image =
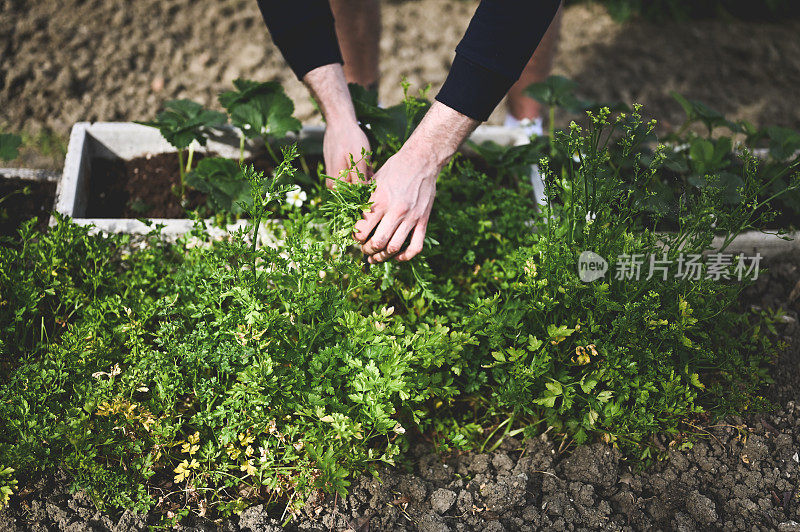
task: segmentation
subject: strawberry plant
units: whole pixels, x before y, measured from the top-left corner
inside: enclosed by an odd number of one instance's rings
[[[294,104],[286,95],[281,85],[277,82],[259,82],[242,79],[238,79],[234,81],[235,90],[223,92],[219,96],[219,102],[229,113],[233,125],[239,128],[242,133],[240,147],[240,165],[243,161],[244,145],[245,138],[261,137],[274,162],[280,162],[270,144],[270,140],[284,138],[288,132],[299,132],[302,124],[293,116]]]
[[[166,101],[164,110],[157,115],[156,120],[136,122],[140,124],[158,128],[165,140],[178,150],[178,155],[180,182],[179,196],[184,200],[186,195],[185,186],[186,174],[191,170],[194,150],[193,142],[206,146],[210,129],[226,124],[227,118],[223,113],[205,109],[201,104],[186,99]],[[184,154],[188,147],[188,157],[184,165]]]
[[[207,157],[198,162],[197,166],[186,175],[186,185],[205,194],[207,198],[207,203],[211,212],[238,215],[243,212],[242,204],[246,204],[251,202],[250,190],[247,181],[243,180],[240,171],[240,166],[233,160],[216,157]]]
[[[417,96],[410,92],[410,84],[404,79],[402,83],[404,96],[402,102],[396,105],[386,108],[379,106],[377,91],[367,89],[357,84],[350,84],[349,88],[357,118],[364,128],[371,142],[376,148],[373,154],[377,162],[383,162],[401,147],[422,119],[430,106],[430,102],[427,99],[427,93],[430,87],[420,90]]]

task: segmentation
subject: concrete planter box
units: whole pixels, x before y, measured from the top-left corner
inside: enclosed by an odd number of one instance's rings
[[[85,218],[87,206],[87,186],[93,158],[129,159],[141,156],[174,151],[156,129],[132,123],[96,123],[80,122],[72,128],[63,173],[57,187],[55,207],[56,212],[69,216],[78,224],[94,226],[97,231],[113,233],[146,234],[152,229],[137,219],[115,218]],[[793,233],[789,242],[774,235],[753,231],[738,236],[726,251],[730,253],[759,254],[765,257],[792,254],[800,256],[800,234]],[[492,141],[502,145],[518,145],[528,141],[520,132],[503,127],[483,125],[474,132],[470,139],[478,143]],[[235,128],[227,127],[219,130],[204,149],[222,156],[237,159],[239,155],[239,133]],[[324,128],[320,126],[306,126],[295,138],[307,153],[321,153]],[[193,221],[186,219],[152,219],[153,223],[163,225],[162,234],[167,237],[176,237],[191,231]],[[226,231],[209,226],[210,232],[224,235]],[[246,156],[250,155],[251,145],[246,145]],[[232,230],[242,226],[241,222],[228,228]],[[723,239],[719,238],[714,241],[718,246]]]
[[[0,168],[0,179],[16,179],[34,182],[57,182],[61,178],[59,173],[46,170],[23,168]]]
[[[152,229],[138,219],[118,218],[87,218],[87,189],[92,160],[97,158],[116,159],[130,159],[150,154],[156,154],[175,151],[155,128],[129,123],[94,123],[82,122],[74,125],[70,137],[63,173],[56,194],[55,211],[71,217],[76,224],[92,225],[99,231],[113,233],[146,234]],[[239,133],[235,128],[227,127],[218,130],[214,138],[210,139],[206,148],[196,147],[197,151],[216,152],[219,156],[235,159],[239,157]],[[518,132],[497,126],[480,126],[470,138],[479,143],[491,140],[504,145],[517,145],[528,140]],[[321,154],[324,130],[323,126],[306,126],[294,139],[310,154]],[[152,219],[153,223],[163,225],[163,236],[174,237],[190,232],[193,222],[188,219]],[[252,144],[246,144],[245,157],[251,155]],[[230,229],[237,229],[242,224],[234,224]],[[225,231],[210,228],[212,233]]]

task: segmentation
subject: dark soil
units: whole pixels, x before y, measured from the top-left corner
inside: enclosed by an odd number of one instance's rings
[[[86,217],[93,218],[186,218],[186,210],[193,210],[206,204],[206,195],[187,187],[187,201],[185,207],[181,205],[179,194],[180,182],[177,152],[141,156],[130,160],[96,158],[92,160],[88,186],[89,196]],[[269,174],[275,165],[264,154],[253,158],[244,160],[245,164],[253,164],[255,169]],[[214,154],[194,153],[193,166],[202,159]]]
[[[140,157],[130,160],[96,158],[91,161],[91,170],[88,185],[89,196],[86,217],[93,218],[136,218],[141,217],[164,218],[185,218],[185,210],[180,201],[180,179],[178,169],[178,158],[176,153],[163,153]],[[193,209],[205,203],[205,197],[199,192],[188,189],[186,209]],[[197,159],[203,159],[201,154]]]
[[[355,480],[347,498],[314,495],[286,529],[305,531],[420,531],[633,530],[757,530],[800,531],[800,327],[798,323],[798,298],[791,299],[793,287],[800,286],[800,261],[779,261],[744,295],[743,304],[786,309],[786,316],[778,330],[790,345],[777,360],[772,374],[776,382],[767,389],[767,396],[777,404],[775,411],[732,418],[707,426],[686,426],[686,430],[702,436],[690,450],[670,450],[668,459],[640,472],[633,470],[610,445],[599,443],[559,452],[559,445],[545,435],[526,442],[508,438],[495,453],[436,454],[425,444],[414,446],[409,459],[413,469],[384,468],[379,480],[368,476]],[[90,530],[139,531],[157,522],[154,516],[141,516],[128,511],[113,516],[98,512],[85,493],[68,494],[64,477],[34,483],[13,501],[11,508],[0,514],[0,531]],[[254,532],[281,530],[280,511],[257,505],[222,523],[195,521],[180,526],[184,531],[211,530]]]
[[[4,178],[0,174],[0,236],[11,236],[16,234],[21,223],[35,217],[37,218],[36,227],[42,229],[47,226],[50,214],[53,209],[56,187],[56,182],[26,180],[13,178]]]

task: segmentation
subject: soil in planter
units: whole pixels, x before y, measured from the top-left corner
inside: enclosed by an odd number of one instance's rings
[[[36,227],[43,230],[47,225],[50,214],[53,208],[56,186],[55,182],[25,180],[14,178],[4,178],[0,174],[0,236],[12,236],[16,234],[20,224],[34,217],[37,219]]]
[[[177,153],[163,153],[134,158],[130,160],[96,158],[92,160],[88,186],[89,195],[86,216],[90,218],[186,218],[186,210],[193,210],[206,204],[206,195],[187,187],[187,208],[181,207],[178,196],[172,191],[178,189],[180,182]],[[265,154],[244,160],[246,164],[253,164],[256,169],[268,173],[274,168],[273,162]],[[306,157],[310,169],[315,170],[322,157]],[[205,157],[215,155],[195,153],[194,164]]]
[[[129,160],[96,158],[92,160],[91,169],[88,185],[88,204],[86,216],[90,218],[185,218],[185,211],[173,190],[180,187],[177,153],[163,153],[139,157]],[[188,209],[194,209],[205,203],[205,195],[187,188]],[[196,162],[203,158],[204,154],[195,154]]]

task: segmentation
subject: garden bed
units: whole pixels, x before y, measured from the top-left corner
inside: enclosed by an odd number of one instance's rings
[[[177,178],[174,150],[154,128],[131,123],[82,123],[75,124],[71,136],[63,176],[59,182],[55,210],[74,219],[79,225],[94,225],[97,230],[115,233],[147,234],[152,228],[138,219],[148,214],[135,215],[137,204],[158,209],[150,220],[164,226],[163,235],[176,236],[191,231],[192,222],[181,216],[182,209],[171,190]],[[800,254],[800,235],[796,232],[791,233],[788,240],[769,233],[750,231],[737,236],[727,249],[729,253],[775,257]],[[217,134],[197,156],[198,160],[209,153],[233,159],[240,157],[238,130],[227,127],[219,129]],[[518,145],[528,141],[520,132],[501,127],[483,125],[469,139],[478,144],[491,141],[502,146]],[[298,136],[289,135],[288,139],[297,141],[304,152],[315,162],[319,160],[324,129],[306,125]],[[256,143],[246,141],[245,157],[263,168],[268,168],[268,161]],[[203,195],[193,190],[189,195],[190,206],[202,204]],[[719,246],[723,239],[717,238],[714,245]],[[234,229],[240,225],[235,223],[227,228]]]
[[[587,154],[547,181],[551,201],[537,212],[527,180],[531,147],[482,147],[490,173],[461,156],[441,171],[425,249],[414,261],[364,268],[350,235],[367,206],[375,185],[338,183],[332,191],[310,183],[308,201],[289,201],[300,180],[295,148],[285,150],[285,160],[270,176],[233,164],[252,195],[243,205],[253,224],[218,243],[194,230],[193,239],[168,242],[146,235],[140,247],[85,218],[77,225],[57,215],[50,232],[21,234],[23,246],[0,248],[3,296],[0,387],[1,487],[22,523],[27,512],[75,527],[91,519],[98,528],[111,528],[117,518],[95,513],[85,496],[66,498],[63,483],[82,487],[99,508],[153,512],[146,520],[224,519],[254,505],[263,505],[229,522],[229,529],[259,518],[262,526],[293,514],[295,527],[330,528],[342,514],[360,529],[367,519],[378,529],[478,528],[491,519],[512,530],[537,521],[543,527],[635,524],[619,494],[626,484],[635,499],[665,495],[662,509],[648,510],[651,524],[683,519],[677,509],[692,508],[685,522],[739,523],[725,501],[743,494],[714,492],[690,466],[678,468],[688,487],[674,505],[666,489],[644,481],[625,468],[694,449],[699,469],[703,446],[744,443],[748,423],[729,416],[762,407],[770,370],[778,383],[767,394],[788,409],[787,396],[796,395],[796,349],[777,365],[782,340],[796,333],[796,313],[784,318],[757,294],[776,292],[766,286],[742,299],[735,273],[708,262],[705,276],[680,275],[684,252],[697,258],[711,246],[714,230],[737,236],[743,227],[762,227],[751,198],[762,190],[753,172],[746,173],[747,201],[726,213],[712,194],[700,194],[682,216],[681,233],[656,233],[641,224],[658,163],[630,174],[606,168],[600,138],[613,124],[601,117],[587,133],[574,128],[553,143],[558,154]],[[84,192],[61,183],[58,200],[86,204],[85,183],[100,154],[119,159],[169,152],[158,133],[147,128],[154,145],[144,153],[124,132],[102,124],[94,133],[85,125],[75,181],[84,180]],[[661,258],[665,245],[676,268],[636,279],[618,266],[629,253]],[[584,282],[575,266],[587,249],[617,262],[613,275],[598,283]],[[775,478],[770,524],[780,525],[793,517],[792,469],[788,478]],[[281,236],[273,246],[256,246],[252,237],[274,213],[280,218]],[[625,147],[644,144],[640,113],[619,128]],[[766,423],[779,432],[795,421],[781,413]],[[362,472],[383,473],[385,489],[359,479]],[[207,149],[239,151],[235,135],[227,147],[214,136]],[[745,466],[768,458],[759,449],[745,452]],[[191,220],[170,219],[173,236],[191,226]],[[37,496],[49,486],[57,491],[49,506]],[[416,468],[415,478],[378,463]],[[66,477],[38,484],[33,478],[60,472]],[[783,283],[793,287],[797,271],[785,270]],[[325,518],[331,500],[345,504]],[[786,301],[789,288],[781,285],[779,301]],[[782,437],[780,449],[797,444]]]
[[[73,128],[68,149],[63,176],[58,185],[56,212],[72,217],[79,225],[93,225],[100,231],[142,234],[150,231],[150,227],[136,218],[146,217],[147,212],[134,216],[137,204],[144,207],[149,203],[157,209],[150,219],[165,226],[163,234],[169,236],[182,234],[191,230],[191,221],[182,216],[183,210],[171,189],[177,179],[175,150],[163,138],[157,129],[132,123],[78,123]],[[225,127],[218,129],[204,150],[198,152],[196,160],[210,154],[232,159],[240,157],[237,129]],[[308,155],[313,169],[320,160],[324,129],[319,127],[304,127],[299,135],[289,135],[286,141],[297,141],[304,154]],[[470,139],[478,143],[492,141],[504,146],[511,146],[527,141],[522,133],[497,126],[480,126]],[[254,142],[246,141],[244,154],[247,162],[255,162],[257,169],[268,169],[269,162]],[[189,207],[202,203],[202,195],[193,191],[189,198]]]
[[[409,530],[431,531],[490,530],[650,530],[655,529],[800,530],[800,499],[797,487],[800,483],[800,332],[797,322],[798,302],[789,298],[800,276],[800,269],[795,262],[767,263],[769,270],[742,298],[742,305],[789,309],[779,334],[790,343],[773,366],[774,383],[764,392],[778,406],[774,412],[729,418],[715,423],[701,417],[688,422],[685,429],[702,437],[691,449],[670,449],[669,459],[639,473],[612,448],[602,443],[564,450],[546,435],[524,442],[508,437],[495,452],[437,455],[428,443],[418,440],[407,458],[408,468],[382,468],[379,480],[366,476],[355,481],[346,498],[316,495],[307,503],[301,514],[291,521],[286,530]],[[81,529],[139,531],[158,522],[157,516],[141,516],[130,511],[114,514],[99,513],[85,492],[69,493],[65,476],[29,481],[11,507],[0,515],[0,528],[3,532]],[[280,531],[281,511],[256,505],[234,518],[218,522],[197,520],[184,524],[179,530]],[[667,447],[670,439],[657,437],[658,444]]]

